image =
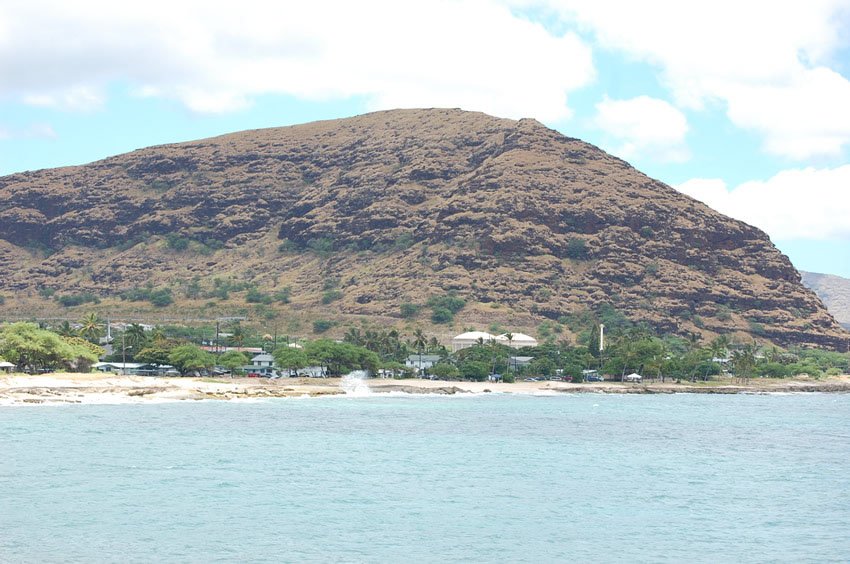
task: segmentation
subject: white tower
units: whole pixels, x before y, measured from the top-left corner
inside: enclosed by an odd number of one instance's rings
[[[600,324],[599,348],[599,351],[601,354],[604,350],[604,328],[605,328],[604,324]]]

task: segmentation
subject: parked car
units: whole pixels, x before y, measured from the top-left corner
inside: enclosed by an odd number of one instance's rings
[[[603,379],[600,375],[596,374],[597,375],[589,375],[585,377],[585,381],[592,382],[601,382],[604,380]]]

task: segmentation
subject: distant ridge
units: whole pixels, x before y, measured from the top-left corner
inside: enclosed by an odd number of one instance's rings
[[[143,149],[86,165],[17,174],[0,178],[0,292],[6,296],[0,315],[78,315],[77,311],[201,317],[235,314],[296,331],[308,331],[310,320],[325,319],[332,334],[360,321],[402,326],[425,325],[448,336],[466,327],[498,324],[533,334],[546,331],[554,338],[572,338],[596,318],[645,324],[660,332],[698,339],[724,334],[745,340],[753,337],[785,345],[847,346],[848,335],[761,230],[726,217],[593,146],[564,136],[530,119],[515,121],[460,110],[428,109],[379,112],[352,118],[236,133],[209,139]],[[429,299],[451,293],[467,303],[454,317],[441,312],[432,326]],[[61,295],[69,309],[56,304]]]
[[[808,272],[801,271],[802,282],[819,296],[828,309],[835,317],[837,321],[847,328],[850,328],[850,279],[834,275]]]

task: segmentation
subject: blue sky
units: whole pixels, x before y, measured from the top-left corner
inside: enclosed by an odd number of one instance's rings
[[[398,107],[459,107],[505,117],[533,117],[567,135],[584,139],[632,163],[635,167],[728,214],[764,229],[799,269],[850,276],[850,0],[673,2],[650,0],[638,3],[610,0],[434,0],[295,3],[246,0],[226,7],[194,0],[146,2],[142,7],[93,0],[65,3],[55,0],[0,3],[0,174],[83,163],[149,145],[189,140],[245,129],[280,126]]]

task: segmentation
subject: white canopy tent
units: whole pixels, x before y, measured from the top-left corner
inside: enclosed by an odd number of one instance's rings
[[[511,346],[511,347],[516,349],[526,347],[534,347],[538,346],[538,341],[531,336],[521,333],[512,333],[510,341],[505,333],[494,338],[500,343]]]
[[[452,339],[451,343],[453,352],[455,352],[475,345],[482,341],[482,339],[485,344],[496,338],[495,336],[486,332],[476,331],[470,331],[458,335]]]

